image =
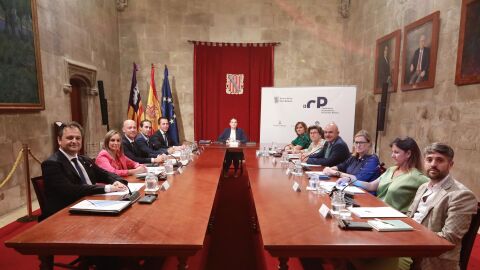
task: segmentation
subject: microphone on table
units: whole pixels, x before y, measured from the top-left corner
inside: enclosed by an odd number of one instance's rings
[[[358,179],[356,179],[350,182],[346,185],[340,189],[335,185],[332,189],[332,190],[329,195],[331,197],[332,197],[334,192],[337,191],[344,192],[347,187],[352,185],[354,183],[358,181]],[[344,194],[350,196],[348,197],[353,197],[353,194],[347,193]]]
[[[137,191],[132,192],[129,187],[127,181],[127,184],[125,184],[127,188],[129,193],[124,195],[119,198],[120,201],[130,201],[131,203],[132,204],[136,202],[140,197],[140,193]]]

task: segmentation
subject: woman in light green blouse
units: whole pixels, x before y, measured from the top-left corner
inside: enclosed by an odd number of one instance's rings
[[[358,181],[352,184],[369,191],[377,191],[377,197],[392,207],[402,212],[406,212],[413,200],[419,186],[429,180],[422,172],[423,167],[420,150],[414,139],[408,137],[396,138],[390,145],[392,152],[391,157],[395,162],[395,166],[390,167],[389,169],[373,182],[366,182]],[[343,178],[338,181],[345,181]]]
[[[308,148],[311,142],[311,141],[307,134],[306,133],[307,129],[307,125],[303,122],[297,122],[295,125],[295,131],[297,135],[297,139],[296,137],[290,144],[285,147],[285,150],[292,150],[296,152],[300,150]]]

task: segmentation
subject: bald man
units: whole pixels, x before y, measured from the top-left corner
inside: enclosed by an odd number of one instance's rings
[[[430,48],[425,47],[426,39],[425,35],[421,35],[419,41],[419,47],[414,53],[414,55],[410,65],[410,77],[409,84],[416,84],[423,81],[427,81],[428,77],[430,57]]]
[[[152,154],[141,151],[139,147],[135,144],[135,139],[138,133],[137,130],[136,122],[132,120],[125,120],[123,124],[122,130],[124,135],[122,139],[122,145],[124,153],[127,157],[137,162],[145,164],[146,163],[159,163],[164,162],[165,156],[159,155],[155,153]]]
[[[334,123],[330,123],[325,126],[324,131],[325,140],[327,141],[321,151],[314,153],[308,157],[307,156],[306,162],[309,164],[313,164],[327,166],[331,167],[339,164],[349,158],[350,154],[349,149],[347,145],[339,135],[338,126]]]

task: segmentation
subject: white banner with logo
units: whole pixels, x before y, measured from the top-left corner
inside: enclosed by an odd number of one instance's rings
[[[333,121],[338,125],[341,136],[351,149],[354,132],[356,90],[356,86],[324,86],[320,87],[262,87],[261,109],[260,143],[272,143],[285,145],[290,143],[297,136],[294,130],[295,124],[299,121],[305,122],[308,126],[315,125],[319,125],[323,128],[327,124]]]

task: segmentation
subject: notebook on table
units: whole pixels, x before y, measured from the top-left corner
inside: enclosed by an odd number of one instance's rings
[[[374,220],[368,220],[368,224],[374,228],[375,230],[383,232],[396,231],[409,231],[413,230],[413,227],[404,222],[400,220],[384,220],[376,219]]]

